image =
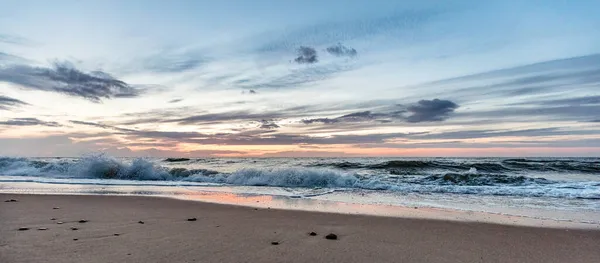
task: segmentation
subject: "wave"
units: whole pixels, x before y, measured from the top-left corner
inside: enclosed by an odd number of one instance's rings
[[[382,190],[399,192],[442,193],[535,196],[591,199],[600,197],[600,181],[590,181],[569,182],[550,180],[543,178],[533,178],[517,174],[495,172],[500,169],[497,164],[486,166],[481,163],[474,163],[454,165],[443,162],[429,161],[392,161],[375,164],[360,164],[369,169],[387,169],[435,167],[443,170],[443,172],[432,172],[425,175],[413,175],[393,176],[388,173],[369,172],[367,173],[321,167],[248,168],[239,169],[233,172],[226,173],[208,169],[191,169],[180,167],[173,168],[161,166],[160,162],[142,158],[127,160],[118,159],[102,154],[85,156],[78,159],[43,160],[33,159],[0,157],[0,175],[53,178],[67,182],[71,179],[100,179],[105,181],[116,180],[145,181],[163,181],[201,183],[241,186],[260,186],[305,188]],[[347,166],[357,167],[356,163],[337,163]],[[446,167],[462,167],[457,172]],[[513,162],[528,163],[519,160]],[[464,167],[470,167],[465,172]]]
[[[451,160],[395,160],[372,164],[366,164],[354,162],[346,162],[316,163],[309,165],[315,167],[329,167],[341,169],[362,169],[387,170],[393,174],[411,174],[430,173],[431,170],[444,170],[452,172],[464,172],[474,168],[479,171],[493,173],[524,172],[528,171],[537,172],[559,172],[566,173],[570,172],[585,173],[600,173],[600,165],[597,160],[593,161],[570,160],[566,159],[560,160],[515,159],[507,159],[503,160],[492,160],[485,162],[474,162]]]

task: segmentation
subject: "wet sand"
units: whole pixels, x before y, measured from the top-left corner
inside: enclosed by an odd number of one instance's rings
[[[557,229],[420,219],[410,219],[251,208],[151,197],[24,195],[0,195],[0,262],[243,262],[600,262],[600,230]],[[324,239],[329,232],[338,235],[338,240]],[[3,202],[14,198],[18,202]],[[317,236],[310,236],[309,232],[316,232]]]

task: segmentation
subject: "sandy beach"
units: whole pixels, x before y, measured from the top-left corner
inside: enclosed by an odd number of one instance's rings
[[[366,216],[251,208],[151,197],[21,195],[2,194],[0,206],[0,262],[187,262],[600,262],[600,231],[590,230],[539,228],[477,223],[467,223],[433,220]],[[337,234],[337,240],[329,240],[324,237],[331,233]],[[14,198],[16,202],[3,202]]]

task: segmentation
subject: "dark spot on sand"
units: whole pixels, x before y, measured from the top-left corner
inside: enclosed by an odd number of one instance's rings
[[[317,233],[315,232],[310,232],[309,235],[312,236],[317,236]]]
[[[272,240],[271,245],[279,245],[279,242],[275,241],[273,241]]]
[[[82,219],[77,222],[81,223],[85,223],[89,221],[85,219],[84,219]]]
[[[145,224],[145,222],[140,220],[140,221],[137,222],[140,224]]]
[[[39,230],[43,230],[41,231],[45,230],[48,230],[48,228],[42,227],[40,228],[37,229]]]
[[[5,202],[18,202],[18,200],[14,199],[7,199],[9,200],[5,200]]]
[[[58,222],[56,223],[58,224],[62,224],[64,223],[60,221]]]
[[[75,238],[72,240],[76,241],[79,239]]]
[[[193,217],[195,218],[188,218],[187,221],[197,221],[197,218]]]
[[[52,218],[49,220],[56,220],[56,218]]]
[[[337,238],[338,238],[336,234],[331,233],[325,236],[325,238],[329,240],[337,240]]]
[[[21,227],[17,230],[20,231],[25,231],[30,229],[27,227]]]
[[[120,234],[116,233],[112,235],[116,236],[120,236]]]
[[[53,207],[53,209],[60,209],[60,207]]]
[[[76,231],[74,230],[78,230],[79,229],[75,227],[71,227],[70,229]]]
[[[258,208],[254,208],[254,210],[258,210]]]
[[[219,225],[215,226],[218,228],[221,226]]]
[[[127,255],[131,255],[131,253],[127,253]]]

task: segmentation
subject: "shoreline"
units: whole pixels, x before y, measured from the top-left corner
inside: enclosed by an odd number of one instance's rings
[[[463,209],[455,207],[413,206],[398,204],[377,204],[360,202],[359,199],[333,200],[296,197],[283,195],[268,195],[260,193],[236,192],[232,188],[224,186],[217,187],[205,186],[191,189],[174,186],[149,186],[137,185],[133,186],[103,185],[53,184],[17,182],[18,183],[5,183],[4,188],[0,188],[0,194],[68,195],[85,196],[131,196],[167,198],[181,200],[266,209],[267,208],[296,211],[331,213],[347,215],[358,215],[421,219],[430,219],[463,222],[486,223],[532,227],[545,227],[567,229],[600,229],[600,223],[593,220],[598,213],[589,214],[588,221],[558,218],[569,211],[553,211],[550,218],[547,214],[540,213],[529,208],[519,209],[513,208],[510,214],[500,211],[482,211],[474,209]],[[582,218],[581,214],[578,218]]]
[[[13,198],[18,202],[0,202],[0,262],[8,262],[194,262],[371,262],[596,262],[600,255],[597,245],[600,240],[600,231],[594,230],[515,226],[484,223],[389,217],[254,208],[157,197],[127,196],[92,196],[0,194],[1,201]],[[330,233],[338,234],[338,240],[328,240],[323,237]],[[27,231],[17,231],[21,227],[29,227]],[[307,235],[314,230],[318,236]],[[84,223],[77,223],[82,219],[89,220]],[[197,221],[186,221],[193,217]]]

